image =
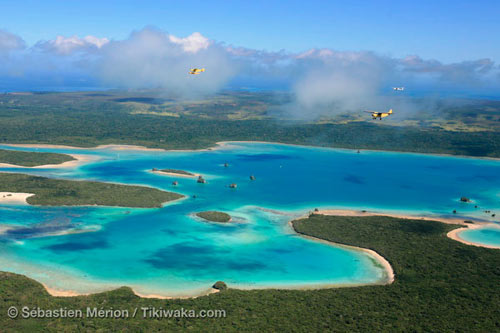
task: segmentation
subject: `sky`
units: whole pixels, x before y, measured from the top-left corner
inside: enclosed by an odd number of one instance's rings
[[[198,31],[208,38],[237,46],[270,51],[287,50],[293,52],[300,52],[312,48],[330,48],[338,50],[361,51],[368,50],[397,57],[417,54],[424,58],[431,58],[446,62],[489,58],[500,62],[500,1],[429,0],[411,1],[362,0],[340,1],[295,0],[279,1],[274,0],[230,1],[226,0],[206,1],[175,1],[127,0],[45,1],[2,0],[0,15],[0,28],[20,35],[30,44],[43,40],[52,39],[58,35],[73,36],[91,35],[113,39],[125,39],[131,31],[148,26],[154,26],[177,36],[186,36]]]
[[[493,95],[500,90],[500,1],[427,0],[415,1],[358,0],[344,1],[291,0],[287,1],[260,0],[244,1],[151,1],[110,0],[104,1],[2,0],[0,14],[0,90],[36,89],[41,90],[98,87],[139,88],[160,88],[180,94],[212,94],[225,87],[244,86],[287,89],[295,94],[303,106],[314,107],[331,104],[350,105],[350,100],[375,96],[392,85],[404,85],[421,92]],[[185,75],[187,68],[197,66],[209,69],[195,81]]]

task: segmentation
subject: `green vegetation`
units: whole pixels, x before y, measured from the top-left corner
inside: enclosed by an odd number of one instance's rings
[[[191,176],[195,176],[194,174],[183,170],[173,169],[161,169],[157,171],[159,171],[168,173],[172,173],[177,174]]]
[[[138,298],[127,288],[89,296],[63,298],[49,296],[40,284],[20,275],[0,273],[0,326],[4,332],[17,331],[121,331],[125,330],[141,332],[162,331],[224,332],[243,331],[364,332],[498,332],[500,328],[500,255],[500,251],[465,245],[447,238],[445,233],[457,227],[436,222],[399,219],[379,216],[369,217],[340,217],[313,215],[309,218],[292,223],[298,232],[335,242],[373,249],[389,260],[395,270],[396,280],[392,285],[313,290],[259,290],[247,291],[228,289],[223,292],[193,299],[161,300]],[[9,306],[37,306],[43,309],[84,309],[88,307],[127,309],[132,313],[135,307],[153,307],[167,309],[225,309],[227,318],[201,319],[167,319],[157,320],[137,318],[121,319],[10,319],[5,315]]]
[[[33,152],[29,152],[9,150],[0,149],[0,163],[4,163],[28,167],[51,164],[61,164],[68,161],[74,160],[74,158],[68,155],[64,154],[51,153]]]
[[[418,111],[405,116],[396,114],[387,121],[375,122],[356,112],[310,122],[290,120],[283,111],[291,97],[285,94],[237,92],[225,92],[203,101],[182,101],[169,98],[155,99],[155,92],[119,92],[112,91],[104,93],[53,93],[20,95],[6,94],[0,95],[0,143],[45,143],[90,147],[102,144],[130,144],[169,149],[193,149],[210,147],[219,141],[242,140],[252,140],[331,147],[434,153],[444,153],[477,156],[500,157],[500,101],[463,101],[455,106],[441,105],[439,113],[428,109],[424,101],[417,105]]]
[[[74,181],[54,179],[20,174],[12,174],[0,173],[0,192],[13,192],[34,193],[35,195],[28,198],[27,203],[35,205],[60,206],[67,205],[96,205],[111,206],[134,207],[160,207],[163,203],[184,197],[178,193],[167,192],[152,188],[140,186],[134,186],[88,181]]]
[[[203,211],[205,212],[200,212],[196,213],[197,216],[204,219],[212,222],[216,222],[225,223],[230,221],[232,217],[228,214],[223,212],[213,211]]]

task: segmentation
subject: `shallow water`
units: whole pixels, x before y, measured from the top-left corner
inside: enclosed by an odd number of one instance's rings
[[[459,237],[469,242],[498,247],[500,247],[500,225],[489,225],[479,229],[471,229],[463,231],[459,233]]]
[[[45,148],[38,151],[86,154],[96,156],[100,160],[72,169],[19,169],[0,168],[1,171],[20,172],[69,179],[86,179],[152,186],[185,194],[187,198],[159,209],[142,209],[95,207],[58,207],[0,206],[0,224],[18,226],[16,233],[7,233],[0,237],[0,269],[25,274],[56,288],[85,292],[99,291],[127,284],[140,292],[177,296],[202,293],[218,279],[242,288],[299,286],[348,283],[375,283],[385,276],[383,270],[365,253],[306,240],[294,234],[288,225],[288,221],[315,208],[348,208],[410,213],[417,215],[449,215],[478,218],[493,221],[483,210],[500,211],[500,162],[495,160],[380,152],[340,150],[256,143],[229,143],[216,150],[184,152],[96,149],[86,150]],[[192,214],[204,210],[220,210],[230,213],[238,223],[224,225],[202,222]],[[149,172],[152,167],[180,169],[203,174],[209,183],[198,185],[194,179],[160,175]],[[89,228],[95,232],[46,237],[49,231],[79,230]],[[474,199],[474,204],[459,202],[460,195]],[[238,183],[238,189],[228,189],[229,183]],[[173,180],[179,180],[179,186],[171,186]],[[34,148],[14,148],[30,151]],[[248,179],[253,173],[255,181]]]

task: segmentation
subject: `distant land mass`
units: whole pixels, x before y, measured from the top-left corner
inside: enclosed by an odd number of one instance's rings
[[[105,92],[91,92],[0,94],[0,143],[30,143],[61,144],[82,147],[91,147],[103,144],[129,144],[168,149],[195,149],[211,147],[220,141],[261,141],[329,147],[447,154],[492,157],[500,157],[500,101],[484,100],[444,100],[435,107],[430,108],[424,99],[407,97],[415,109],[410,112],[394,108],[394,115],[382,121],[373,121],[360,110],[322,116],[312,120],[304,121],[291,117],[287,111],[292,98],[289,94],[276,92],[257,92],[227,91],[202,100],[179,100],[168,97],[160,97],[156,91],[126,92],[110,90]]]

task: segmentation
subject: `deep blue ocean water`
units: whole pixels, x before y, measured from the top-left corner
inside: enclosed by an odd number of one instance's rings
[[[20,172],[67,179],[83,179],[145,185],[185,194],[187,198],[158,209],[141,209],[98,207],[40,207],[17,205],[0,205],[0,224],[17,226],[16,232],[0,235],[0,270],[26,274],[52,287],[80,292],[92,292],[128,285],[140,292],[176,296],[202,293],[218,280],[223,280],[231,286],[245,288],[314,286],[328,284],[375,283],[384,277],[384,271],[365,253],[308,240],[296,235],[288,225],[289,221],[315,208],[337,208],[362,209],[413,214],[469,217],[495,222],[500,221],[483,210],[500,211],[500,161],[495,160],[399,153],[345,150],[256,143],[228,143],[215,150],[176,152],[104,149],[16,148],[1,146],[10,149],[85,154],[97,157],[97,161],[72,169],[54,169],[0,168],[0,171]],[[203,222],[192,214],[203,210],[219,210],[231,214],[236,223],[225,225]],[[154,167],[180,169],[203,174],[208,184],[198,184],[194,179],[153,174],[149,170]],[[94,231],[69,235],[47,236],[49,232],[67,230]],[[490,233],[483,239],[500,245],[500,235]],[[470,197],[474,203],[459,203],[460,196]],[[237,183],[237,189],[229,189],[229,183]],[[483,236],[477,235],[475,242],[481,242]],[[249,175],[255,175],[256,181],[250,181]],[[173,180],[179,181],[178,187],[171,184]]]

